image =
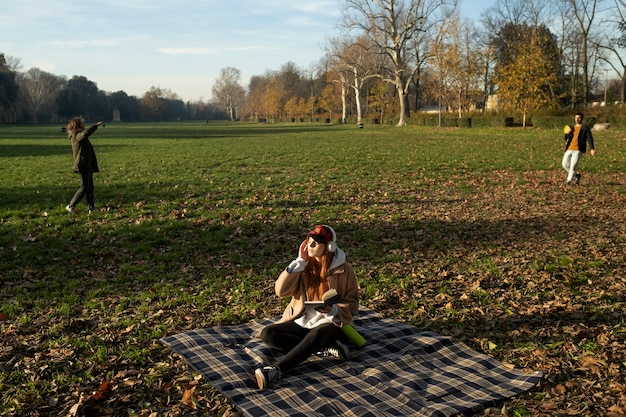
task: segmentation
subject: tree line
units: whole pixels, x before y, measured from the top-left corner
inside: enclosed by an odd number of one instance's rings
[[[110,119],[115,109],[125,121],[152,121],[181,119],[292,120],[336,119],[361,123],[364,118],[382,119],[393,117],[401,127],[413,113],[425,109],[456,113],[460,117],[470,112],[509,112],[525,118],[539,111],[556,111],[586,106],[592,101],[624,102],[626,94],[626,0],[499,0],[482,14],[478,22],[460,18],[457,0],[343,0],[338,35],[328,40],[322,57],[317,64],[304,69],[291,62],[285,63],[281,68],[251,77],[246,87],[242,86],[241,72],[235,67],[223,68],[212,88],[213,101],[209,103],[185,103],[170,91],[153,87],[139,99],[124,92],[106,93],[98,89],[95,83],[81,76],[66,79],[34,68],[21,73],[0,53],[0,104],[4,121],[25,122],[44,122],[62,120],[78,115],[93,119]],[[609,70],[618,76],[609,82],[606,74]]]
[[[398,126],[404,125],[411,113],[427,108],[456,113],[459,117],[468,112],[502,111],[525,117],[537,111],[555,111],[586,106],[604,91],[603,102],[623,102],[626,94],[626,45],[625,0],[500,0],[481,15],[480,24],[460,17],[457,0],[344,0],[342,14],[338,24],[341,33],[328,41],[325,54],[317,65],[307,70],[298,69],[293,63],[287,63],[279,70],[252,77],[247,89],[241,87],[239,70],[231,67],[223,69],[213,89],[213,97],[223,108],[227,108],[231,118],[258,119],[307,119],[326,114],[329,118],[335,116],[342,121],[352,119],[361,124],[363,117],[396,117]],[[619,77],[609,84],[606,73],[610,70]]]
[[[142,97],[130,96],[123,91],[108,93],[98,89],[97,84],[83,76],[75,75],[70,79],[52,74],[35,67],[23,72],[18,72],[19,62],[0,53],[0,110],[2,110],[0,121],[7,123],[63,123],[72,118],[79,116],[89,120],[112,120],[119,115],[119,121],[133,122],[138,121],[158,121],[191,119],[212,120],[227,120],[227,113],[215,103],[186,103],[169,90],[152,87]]]

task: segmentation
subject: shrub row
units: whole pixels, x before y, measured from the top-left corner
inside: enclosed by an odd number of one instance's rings
[[[447,116],[441,118],[441,127],[459,127],[463,128],[476,127],[491,127],[495,128],[510,127],[514,126],[514,118],[510,117],[494,116],[464,117],[460,118]],[[561,129],[564,125],[573,123],[573,116],[535,116],[527,121],[527,126],[544,129]],[[259,119],[258,122],[263,123],[312,123],[341,124],[341,119],[335,118],[316,118],[312,119],[308,118],[289,118],[287,119]],[[408,124],[420,126],[435,127],[440,126],[439,115],[427,115],[425,116],[415,116],[408,119]],[[611,128],[626,128],[626,116],[611,116],[607,118]],[[379,125],[377,124],[394,125],[398,122],[397,117],[385,119],[382,123],[378,118],[363,118],[363,124]],[[592,127],[597,121],[597,118],[593,116],[585,117],[585,123]],[[355,119],[351,118],[345,122],[350,125],[356,123]]]
[[[552,117],[540,116],[536,116],[532,118],[532,126],[536,128],[549,129],[562,129],[566,125],[572,125],[574,121],[572,116],[562,116]],[[593,126],[597,121],[595,117],[585,117],[584,122],[590,126]]]
[[[457,127],[467,128],[472,127],[509,127],[513,126],[513,118],[507,117],[441,117],[441,124],[438,116],[419,116],[412,119],[417,126],[428,126]]]

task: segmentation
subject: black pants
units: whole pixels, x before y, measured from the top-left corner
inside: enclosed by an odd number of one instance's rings
[[[262,330],[261,337],[264,343],[273,348],[287,353],[274,364],[283,372],[287,372],[306,360],[309,356],[330,345],[337,340],[343,339],[343,333],[340,327],[333,324],[325,324],[312,329],[306,329],[291,321],[269,325]]]
[[[94,191],[93,172],[89,171],[90,172],[80,172],[81,184],[69,204],[70,207],[73,208],[79,203],[84,196],[86,196],[86,200],[89,211],[94,208]]]

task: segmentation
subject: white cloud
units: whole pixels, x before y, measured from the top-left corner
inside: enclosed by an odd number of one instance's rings
[[[177,48],[169,47],[163,47],[156,49],[160,52],[167,55],[206,55],[215,54],[220,51],[216,48],[204,48],[182,47]]]
[[[293,16],[295,17],[288,18],[284,21],[291,26],[302,27],[316,27],[320,26],[320,22],[318,20],[305,16]]]
[[[331,16],[339,16],[341,13],[341,7],[334,1],[326,0],[328,1],[317,1],[313,2],[299,1],[295,1],[292,7],[297,10],[302,12],[323,14]]]

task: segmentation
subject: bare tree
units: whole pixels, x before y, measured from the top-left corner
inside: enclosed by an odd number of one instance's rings
[[[245,97],[245,91],[240,84],[241,73],[239,69],[232,67],[228,67],[221,69],[220,76],[215,82],[212,88],[212,94],[217,103],[224,107],[228,114],[231,121],[236,120],[236,110],[243,104]]]
[[[537,26],[544,24],[548,25],[550,22],[552,3],[548,0],[498,0],[495,4],[484,11],[480,20],[487,30],[496,35],[500,29],[507,24]]]
[[[333,58],[336,65],[336,70],[343,86],[349,86],[353,92],[356,109],[357,119],[357,124],[362,124],[362,99],[364,86],[369,80],[380,77],[380,72],[381,64],[377,61],[380,56],[376,51],[375,46],[364,37],[360,37],[355,39],[348,36],[341,38],[331,39],[329,53]],[[344,107],[344,120],[345,118],[345,105]]]
[[[21,71],[22,70],[22,66],[21,61],[19,58],[12,56],[4,55],[5,61],[5,63],[9,70],[10,70],[17,73]]]
[[[269,74],[261,75],[252,76],[248,85],[248,91],[244,105],[242,109],[244,111],[248,114],[251,120],[259,120],[260,115],[264,113],[263,99],[263,95],[270,78],[271,78]]]
[[[615,0],[614,13],[610,13],[613,18],[609,29],[604,35],[604,39],[600,47],[608,52],[609,56],[603,58],[603,61],[613,69],[617,73],[620,78],[620,98],[622,103],[626,102],[626,0]],[[611,56],[615,61],[611,60]],[[608,81],[605,78],[605,83]],[[605,86],[605,92],[607,87]]]
[[[569,24],[574,28],[580,48],[580,61],[582,88],[582,99],[584,104],[589,103],[593,75],[599,52],[598,43],[593,41],[593,35],[592,30],[595,29],[594,22],[596,20],[598,9],[603,0],[562,0],[566,9],[571,17]]]
[[[419,33],[437,25],[446,20],[456,8],[458,0],[346,0],[343,12],[343,26],[349,31],[356,31],[358,36],[363,36],[377,46],[379,53],[383,55],[388,66],[384,69],[382,76],[385,81],[394,85],[399,103],[399,120],[396,126],[404,126],[409,115],[408,94],[411,81],[420,67],[417,65],[415,44]]]
[[[35,67],[30,69],[25,73],[18,75],[18,83],[20,86],[20,90],[32,114],[34,123],[38,123],[38,116],[43,106],[49,103],[54,103],[54,98],[58,92],[62,87],[64,83],[64,79]]]

